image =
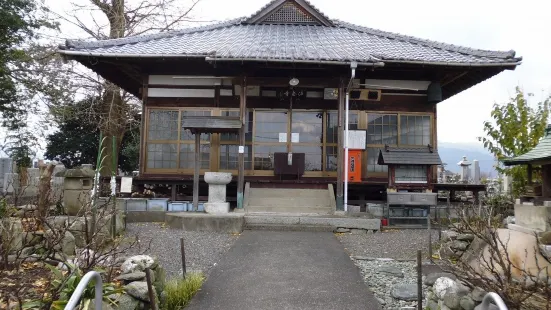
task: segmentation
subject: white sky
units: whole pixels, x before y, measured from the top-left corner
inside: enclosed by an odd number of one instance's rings
[[[551,1],[539,0],[512,1],[508,0],[471,0],[453,1],[431,0],[390,0],[382,1],[360,0],[309,0],[313,4],[330,18],[342,20],[360,25],[448,43],[476,48],[496,50],[514,50],[524,58],[523,64],[514,71],[506,71],[493,78],[438,104],[438,140],[448,142],[476,142],[476,137],[483,135],[483,122],[490,119],[490,112],[495,102],[504,102],[513,94],[515,86],[520,85],[524,90],[535,94],[534,98],[539,100],[551,92],[551,27],[548,20],[551,9]],[[266,4],[269,0],[202,0],[192,15],[197,19],[217,21],[250,15]],[[87,4],[89,0],[47,0],[46,3],[55,11],[61,13],[71,8],[70,2]],[[85,37],[74,26],[62,24],[62,38],[80,38]]]

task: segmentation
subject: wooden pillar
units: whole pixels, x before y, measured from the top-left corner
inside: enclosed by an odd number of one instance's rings
[[[528,164],[527,171],[528,185],[532,185],[533,183],[533,172],[532,165],[530,164]]]
[[[550,198],[551,196],[551,164],[546,164],[541,166],[542,184],[542,196],[546,198]]]
[[[193,210],[196,211],[198,210],[199,190],[199,178],[201,162],[200,157],[200,143],[201,133],[199,132],[195,132],[195,164],[194,169],[193,192]]]
[[[138,169],[141,176],[145,171],[146,161],[145,157],[146,143],[146,134],[145,130],[146,116],[146,106],[148,95],[148,90],[149,76],[145,75],[143,78],[142,93],[141,91],[142,99],[142,107],[141,111],[142,111],[140,122],[140,139],[139,162],[139,167]]]
[[[172,184],[171,189],[171,199],[172,201],[176,201],[177,199],[177,186],[179,185],[175,184]]]
[[[245,136],[246,130],[246,102],[247,92],[246,77],[243,77],[241,83],[240,106],[240,113],[241,127],[239,131],[239,148],[240,150],[238,156],[238,174],[237,197],[237,209],[243,209],[244,195],[244,177],[245,173],[244,160],[245,157],[244,150],[246,142]]]
[[[338,136],[337,169],[337,183],[336,206],[337,210],[344,210],[344,172],[343,168],[344,162],[344,120],[345,92],[345,88],[344,81],[345,80],[341,79],[338,91]]]

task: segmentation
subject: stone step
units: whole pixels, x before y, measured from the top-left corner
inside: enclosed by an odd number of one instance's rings
[[[281,205],[259,204],[257,205],[249,205],[246,210],[247,213],[255,212],[266,213],[295,213],[318,214],[329,214],[333,211],[330,207],[326,206],[308,206],[286,205]]]
[[[257,230],[280,231],[293,231],[314,232],[331,232],[335,229],[331,226],[325,225],[295,225],[273,224],[247,224],[244,229],[251,230]]]
[[[248,214],[244,216],[245,226],[254,225],[266,225],[299,226],[329,226],[335,228],[363,229],[365,230],[376,231],[380,230],[381,223],[380,219],[354,218],[338,216],[324,215],[300,214],[295,214],[289,213],[284,216],[280,216],[268,213],[262,214],[256,213],[258,214]]]
[[[271,198],[261,198],[259,197],[250,199],[248,204],[252,206],[259,206],[282,207],[331,207],[327,198],[313,198],[309,199],[301,198],[291,198],[287,197]]]
[[[258,197],[263,198],[272,198],[270,197],[278,198],[282,197],[303,198],[309,198],[328,197],[329,195],[328,190],[312,189],[283,189],[261,188],[250,188],[250,198],[254,198]]]

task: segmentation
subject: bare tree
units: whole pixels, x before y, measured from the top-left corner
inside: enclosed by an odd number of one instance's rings
[[[191,13],[200,0],[142,0],[136,1],[114,0],[89,0],[89,4],[74,4],[71,11],[63,14],[55,13],[61,20],[78,27],[91,38],[96,40],[115,39],[154,32],[170,31],[194,20]],[[100,147],[106,149],[106,162],[113,162],[113,155],[117,158],[117,152],[113,153],[112,145],[113,145],[112,137],[116,137],[118,150],[124,134],[128,129],[132,119],[132,110],[137,99],[111,82],[100,78],[87,81],[92,82],[100,90],[102,99],[100,111],[101,116],[99,125],[105,139]],[[102,175],[110,175],[111,167],[107,164],[101,171]],[[83,16],[91,16],[91,20],[87,22]],[[118,164],[118,158],[114,162]]]
[[[452,273],[465,284],[469,286],[478,287],[487,292],[496,292],[501,296],[510,309],[551,309],[551,272],[548,261],[539,253],[539,247],[538,235],[535,236],[536,244],[534,248],[527,248],[521,255],[510,246],[510,232],[503,228],[502,222],[504,213],[509,207],[506,202],[488,204],[483,208],[470,204],[465,204],[456,208],[455,212],[458,216],[451,229],[462,236],[471,236],[473,240],[465,251],[459,249],[456,244],[466,242],[452,240],[442,244],[440,251],[441,259],[440,263],[443,269]],[[503,201],[509,200],[506,196]]]

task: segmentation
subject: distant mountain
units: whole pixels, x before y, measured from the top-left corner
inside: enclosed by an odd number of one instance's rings
[[[480,169],[481,173],[490,173],[490,176],[495,177],[497,176],[497,172],[493,166],[495,165],[495,161],[493,155],[484,148],[482,144],[476,143],[453,143],[440,141],[438,144],[438,152],[441,158],[442,162],[447,164],[446,169],[456,173],[460,172],[460,167],[456,164],[461,161],[464,155],[471,162],[475,159],[479,161]]]

